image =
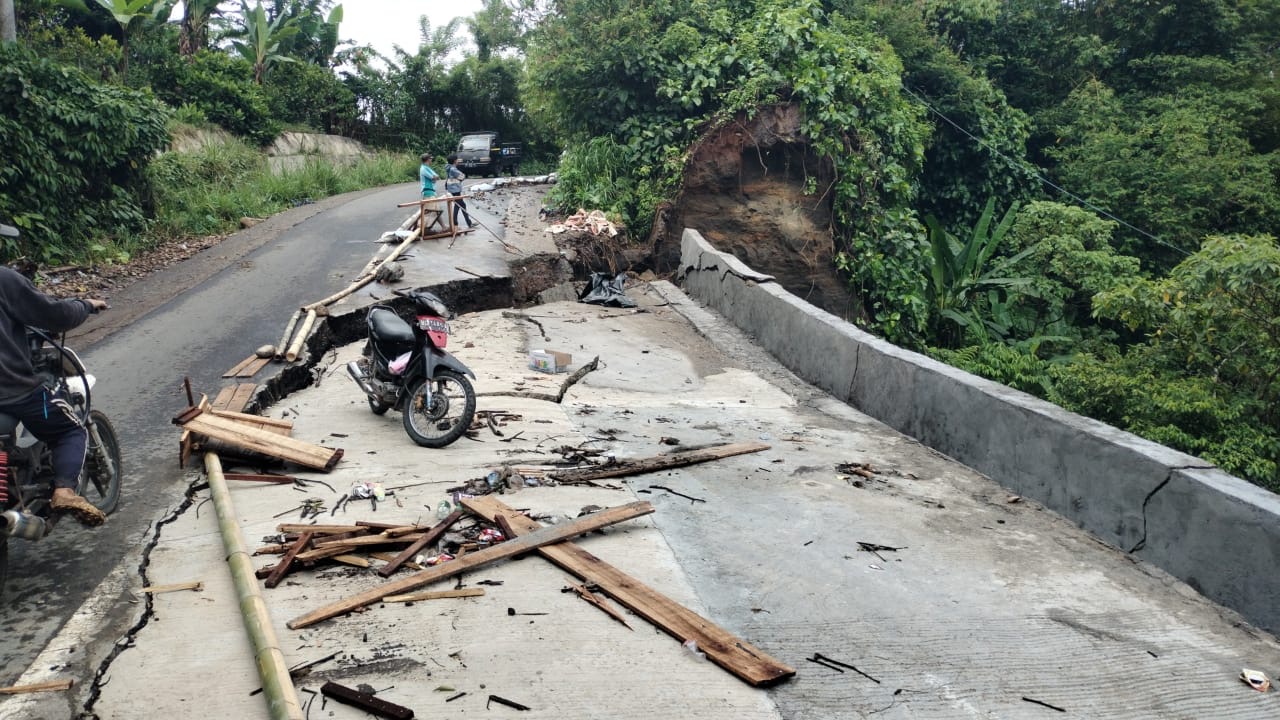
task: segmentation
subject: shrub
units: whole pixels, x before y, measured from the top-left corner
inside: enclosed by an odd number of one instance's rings
[[[247,61],[217,52],[202,51],[188,59],[173,55],[151,72],[153,85],[158,96],[174,107],[189,104],[200,110],[208,119],[229,131],[258,145],[267,145],[280,133],[280,126],[271,116],[267,100],[261,88],[252,81],[252,67]]]

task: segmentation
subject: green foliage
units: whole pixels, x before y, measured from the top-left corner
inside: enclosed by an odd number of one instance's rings
[[[19,46],[0,45],[0,106],[7,109],[0,117],[0,214],[23,230],[22,244],[4,247],[4,259],[24,254],[46,264],[89,257],[94,238],[136,231],[143,226],[144,170],[151,156],[167,142],[166,109],[149,94],[117,86],[97,84],[77,70],[38,58]]]
[[[402,182],[413,174],[417,165],[416,159],[406,155],[379,154],[358,161],[353,165],[336,165],[318,156],[300,168],[273,174],[262,154],[242,141],[205,145],[193,152],[167,152],[152,162],[149,174],[157,191],[157,213],[152,239],[186,237],[232,232],[242,216],[268,216],[299,202],[378,185]]]
[[[300,124],[319,132],[331,133],[342,127],[349,127],[357,115],[355,95],[328,69],[313,64],[289,63],[276,68],[267,76],[263,89],[272,117],[286,123]]]
[[[262,145],[269,143],[279,134],[279,124],[272,118],[262,89],[251,81],[252,71],[247,61],[216,52],[199,52],[188,60],[173,55],[164,65],[152,68],[153,86],[157,95],[172,105],[190,104],[199,109],[209,120],[218,124],[228,131]]]
[[[1064,141],[1048,154],[1058,162],[1058,175],[1064,184],[1135,226],[1163,238],[1163,244],[1130,232],[1123,237],[1122,251],[1146,259],[1156,268],[1169,267],[1181,257],[1171,246],[1189,252],[1204,235],[1229,231],[1261,232],[1280,223],[1280,189],[1275,181],[1280,167],[1280,154],[1256,155],[1243,129],[1218,102],[1202,98],[1152,98],[1140,103],[1126,102],[1100,83],[1088,83],[1059,108],[1058,130]]]
[[[116,77],[122,56],[120,45],[110,36],[90,38],[82,28],[40,24],[23,35],[22,43],[37,55],[63,66],[75,67],[89,77],[104,83]]]
[[[593,138],[582,145],[570,147],[561,159],[557,184],[548,196],[548,201],[561,208],[602,209],[611,217],[619,220],[625,225],[651,216],[657,199],[653,193],[637,192],[628,173],[630,157],[628,148],[615,142],[610,136]]]
[[[929,354],[938,360],[1008,386],[1044,398],[1052,393],[1050,362],[1042,359],[1033,350],[1023,347],[1001,343],[985,343],[954,350],[942,348],[929,348]]]
[[[927,133],[920,110],[901,94],[901,67],[886,42],[867,26],[814,0],[741,3],[728,0],[667,0],[643,4],[609,0],[569,0],[539,26],[530,42],[529,76],[524,86],[530,109],[570,136],[582,140],[605,137],[628,149],[622,159],[632,183],[619,186],[601,205],[636,212],[674,194],[691,144],[706,129],[780,100],[798,103],[804,110],[803,132],[819,155],[830,158],[835,168],[834,200],[841,264],[865,294],[875,327],[895,338],[910,338],[923,329],[927,314],[923,297],[924,240],[920,225],[910,207]],[[635,236],[647,236],[651,217],[638,216],[629,228]],[[560,183],[573,185],[572,175]]]
[[[1125,356],[1098,357],[1083,354],[1068,364],[1051,366],[1054,390],[1048,398],[1067,409],[1106,422],[1156,442],[1202,457],[1229,472],[1280,493],[1280,428],[1264,420],[1264,409],[1256,398],[1227,392],[1211,376],[1193,376],[1154,364],[1141,347]]]
[[[1011,338],[1022,340],[1050,336],[1064,339],[1064,343],[1050,342],[1045,349],[1059,346],[1066,352],[1065,341],[1078,350],[1082,341],[1102,339],[1115,335],[1094,321],[1091,302],[1095,295],[1120,283],[1133,282],[1141,277],[1137,258],[1117,254],[1110,244],[1115,225],[1083,209],[1044,201],[1035,201],[1022,208],[1008,233],[1006,252],[1018,256],[1005,262],[1009,274],[1029,280],[1026,291],[1014,297],[1011,309]]]
[[[995,209],[995,199],[991,198],[967,239],[963,242],[945,230],[937,219],[931,216],[927,219],[931,256],[926,296],[930,311],[930,338],[948,347],[956,347],[966,335],[984,342],[990,338],[1003,339],[1008,332],[1007,318],[986,315],[978,304],[980,298],[988,298],[992,307],[1003,307],[1011,294],[1025,292],[1031,279],[1004,276],[1004,270],[1029,254],[1031,250],[1025,250],[1012,258],[993,263],[997,251],[1015,219],[1017,206],[1011,207],[993,230],[990,225]]]
[[[295,19],[281,15],[269,20],[260,0],[254,7],[250,8],[247,3],[241,0],[241,16],[243,27],[238,35],[239,39],[233,39],[230,44],[240,55],[252,65],[254,82],[261,84],[265,73],[269,66],[283,62],[295,62],[295,59],[279,53],[280,45],[299,33],[300,28]]]

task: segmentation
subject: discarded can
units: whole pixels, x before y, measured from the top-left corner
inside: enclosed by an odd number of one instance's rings
[[[444,553],[426,558],[423,564],[430,566],[434,566],[454,559],[454,556]]]
[[[505,539],[504,535],[499,530],[492,528],[484,528],[477,537],[477,541],[481,543],[495,543],[504,541]]]
[[[499,486],[501,479],[500,473],[495,470],[489,473],[486,478],[486,481],[490,489],[495,489]]]

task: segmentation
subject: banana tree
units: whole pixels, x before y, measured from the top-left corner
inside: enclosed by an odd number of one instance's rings
[[[173,2],[164,0],[95,0],[96,4],[109,12],[121,30],[121,63],[120,72],[122,76],[128,72],[129,41],[133,28],[142,21],[149,19],[165,18],[173,6]],[[88,12],[88,8],[82,0],[60,0],[61,5]]]
[[[189,57],[208,46],[209,21],[218,11],[219,0],[184,0],[183,7],[183,15],[179,37],[179,54],[185,57]]]
[[[978,305],[986,299],[992,307],[1002,310],[1007,307],[1000,299],[1001,294],[1030,292],[1030,278],[1000,277],[999,273],[1031,253],[1035,248],[1029,248],[1010,258],[994,262],[996,251],[1016,218],[1017,204],[1010,208],[995,228],[990,228],[996,200],[991,198],[966,241],[962,242],[944,229],[935,216],[926,218],[931,249],[930,281],[927,286],[933,342],[950,348],[961,340],[966,330],[972,330],[979,339],[987,339],[992,335],[1002,339],[1008,328],[1008,318],[997,316],[1002,313],[982,313]]]
[[[296,23],[291,19],[281,16],[269,21],[261,1],[251,10],[245,1],[241,0],[244,39],[233,40],[232,45],[237,52],[253,64],[254,80],[260,85],[266,70],[269,65],[279,62],[294,62],[294,59],[278,53],[281,43],[299,32]]]

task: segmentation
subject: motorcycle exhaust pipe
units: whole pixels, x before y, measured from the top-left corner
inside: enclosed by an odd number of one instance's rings
[[[370,397],[377,397],[378,393],[369,382],[367,377],[360,368],[357,361],[349,361],[346,366],[348,372],[362,390]]]
[[[47,531],[47,525],[42,518],[15,510],[9,510],[0,515],[0,519],[4,524],[4,533],[9,537],[14,537],[34,541],[42,539]]]

